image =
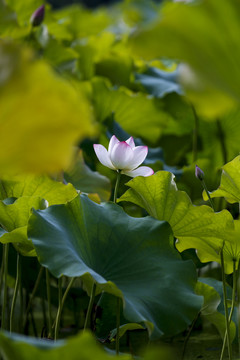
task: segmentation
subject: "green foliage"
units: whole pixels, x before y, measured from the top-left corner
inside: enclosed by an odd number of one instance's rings
[[[13,51],[9,53],[9,45],[1,44],[1,52],[6,59],[15,55],[20,60],[12,59],[9,64],[17,65],[10,69],[10,76],[0,89],[0,103],[1,111],[0,120],[1,130],[4,135],[1,142],[0,153],[0,166],[2,174],[15,174],[19,172],[30,172],[39,174],[58,171],[67,166],[72,152],[72,145],[79,140],[92,132],[91,113],[86,99],[79,93],[66,81],[56,75],[48,65],[41,60],[33,61],[28,49],[22,50],[18,47]],[[3,61],[0,71],[9,75],[8,65]]]
[[[219,332],[223,340],[225,333],[225,318],[224,314],[219,311],[218,308],[221,301],[221,298],[218,292],[211,286],[205,283],[200,280],[196,286],[196,294],[204,296],[204,302],[201,311],[201,315],[209,321],[214,325],[215,325]],[[230,325],[231,337],[231,341],[233,341],[235,337],[236,333],[236,326],[232,320]]]
[[[81,192],[92,193],[94,194],[97,193],[102,201],[108,201],[110,197],[111,189],[111,184],[108,178],[104,176],[97,172],[93,172],[84,162],[83,156],[81,152],[76,153],[76,158],[67,170],[65,171],[64,176],[66,180],[74,185],[76,189],[80,190]]]
[[[231,214],[225,210],[215,214],[209,206],[194,206],[186,193],[178,190],[174,181],[174,177],[171,173],[161,171],[150,177],[145,178],[138,177],[128,182],[129,189],[120,199],[120,201],[130,201],[146,209],[149,214],[157,219],[168,221],[172,228],[174,236],[178,239],[177,247],[179,252],[189,248],[196,248],[198,251],[198,255],[201,261],[205,262],[219,259],[218,253],[226,239],[226,230],[233,228],[233,220]]]
[[[198,260],[220,262],[219,251],[223,248],[225,271],[228,283],[232,284],[232,273],[240,259],[240,224],[237,205],[240,201],[239,164],[239,61],[240,7],[237,0],[207,0],[187,2],[165,2],[161,4],[146,0],[127,0],[91,11],[78,4],[55,10],[45,2],[45,16],[41,24],[31,28],[30,16],[43,3],[39,0],[0,0],[0,127],[1,133],[0,156],[0,253],[1,257],[0,285],[3,328],[8,329],[9,315],[2,300],[8,296],[9,309],[13,303],[14,282],[19,278],[14,327],[21,333],[50,336],[61,291],[57,287],[57,279],[64,276],[77,277],[65,303],[59,335],[65,337],[82,329],[86,316],[88,298],[94,283],[97,291],[89,325],[94,333],[109,349],[105,353],[87,332],[63,342],[40,341],[4,332],[0,333],[0,348],[6,359],[77,358],[110,359],[116,336],[117,300],[121,299],[120,334],[120,349],[142,357],[144,344],[148,340],[177,335],[178,359],[182,357],[181,348],[188,326],[212,323],[222,338],[225,332],[222,282],[218,280],[219,266],[210,269]],[[100,143],[107,147],[112,134],[123,141],[133,135],[136,146],[150,145],[144,164],[159,172],[147,178],[137,177],[126,184],[130,187],[120,199],[122,207],[109,201],[115,185],[116,173],[99,164],[93,149],[93,143]],[[211,193],[217,213],[204,204],[201,195],[202,187],[194,172],[195,163],[203,169],[209,190],[218,188],[221,168],[222,176],[219,188]],[[149,349],[143,359],[173,359],[174,355],[164,348]],[[51,271],[50,284],[43,278],[34,296],[33,285],[42,264]],[[197,282],[196,269],[190,257],[202,273],[214,276]],[[122,175],[118,195],[124,194],[127,177]],[[230,322],[231,340],[235,337],[236,326]],[[227,285],[227,301],[235,296]],[[16,268],[17,253],[21,254],[20,267]],[[8,267],[6,254],[10,242]],[[63,278],[63,288],[70,280]],[[202,315],[195,322],[200,310]]]
[[[144,57],[150,59],[162,56],[177,59],[188,64],[190,68],[186,67],[182,68],[182,77],[183,81],[190,89],[188,94],[193,101],[197,104],[199,110],[205,114],[212,116],[221,115],[225,111],[234,106],[239,100],[239,90],[236,80],[239,76],[240,47],[238,42],[240,31],[239,15],[240,11],[240,7],[238,2],[234,0],[228,1],[220,0],[207,0],[188,5],[183,2],[175,3],[167,2],[162,11],[161,17],[147,28],[143,29],[133,37],[130,43],[135,52]]]
[[[152,338],[157,338],[163,334],[174,334],[184,329],[193,319],[201,303],[201,299],[194,294],[193,287],[195,280],[194,268],[192,262],[183,262],[171,244],[172,237],[170,228],[167,223],[158,221],[149,217],[138,219],[131,218],[123,212],[119,206],[109,203],[99,205],[92,202],[85,196],[80,196],[65,205],[53,206],[43,211],[34,211],[28,225],[28,235],[35,247],[40,263],[48,268],[54,276],[59,277],[63,275],[71,277],[80,276],[86,289],[90,294],[93,283],[97,283],[97,293],[104,291],[122,298],[124,305],[124,316],[131,322],[145,322]]]
[[[145,95],[140,93],[136,95],[124,87],[117,90],[112,89],[107,86],[107,83],[99,79],[97,79],[92,82],[93,94],[93,98],[96,114],[96,118],[100,121],[106,120],[113,112],[116,121],[129,133],[137,137],[141,137],[144,139],[149,141],[154,144],[158,140],[169,117],[164,111],[156,100],[149,98]],[[138,125],[136,128],[136,122]]]
[[[31,242],[27,239],[27,226],[31,211],[32,208],[39,209],[45,209],[48,205],[65,203],[77,196],[77,192],[71,184],[66,185],[55,181],[46,176],[30,176],[13,178],[10,180],[2,180],[0,184],[0,198],[2,199],[0,202],[0,223],[4,230],[0,239],[0,242],[5,243],[11,242],[23,255],[35,256],[36,254]],[[9,199],[16,199],[14,203],[7,201]]]
[[[19,335],[2,332],[0,336],[1,353],[6,360],[10,360],[18,358],[20,360],[29,360],[35,358],[39,360],[56,360],[66,358],[73,360],[89,360],[95,358],[95,359],[104,360],[112,359],[115,357],[106,353],[96,342],[93,336],[88,332],[81,333],[78,335],[66,341],[53,342],[45,340],[41,340]],[[119,359],[126,360],[131,360],[131,355],[120,355]]]
[[[240,156],[238,156],[231,161],[223,166],[222,169],[221,182],[219,188],[211,193],[211,197],[223,197],[230,203],[240,202],[240,180],[239,176],[240,168]],[[207,196],[205,192],[203,194],[204,199],[206,200]]]

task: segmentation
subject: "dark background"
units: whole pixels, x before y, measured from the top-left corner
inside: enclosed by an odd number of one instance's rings
[[[54,8],[58,8],[69,5],[79,3],[77,4],[82,4],[86,6],[86,7],[93,8],[103,5],[109,5],[117,2],[121,2],[123,0],[48,0],[48,1]],[[155,0],[155,2],[161,2],[161,0]]]
[[[120,1],[122,0],[49,0],[48,2],[53,5],[54,8],[58,8],[72,4],[76,3],[80,4],[84,4],[86,7],[93,8],[102,5],[107,5],[115,3]]]

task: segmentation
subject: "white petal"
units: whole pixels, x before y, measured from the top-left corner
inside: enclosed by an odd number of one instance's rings
[[[96,154],[100,162],[105,166],[111,169],[117,170],[116,169],[113,165],[110,159],[109,154],[107,150],[103,145],[99,144],[94,144],[93,146]]]
[[[131,147],[125,142],[118,142],[120,143],[116,144],[110,154],[110,159],[115,168],[120,170],[129,168],[128,166],[129,162],[131,162],[133,158],[133,151]]]
[[[135,143],[133,137],[131,137],[125,141],[130,147],[131,145],[131,148],[135,148]]]
[[[145,159],[147,155],[148,151],[148,147],[146,146],[138,146],[133,149],[133,158],[131,162],[129,162],[128,166],[126,169],[130,170],[135,169],[140,165],[142,164],[142,163]]]
[[[120,142],[115,135],[113,135],[110,140],[108,148],[108,152],[111,153],[112,150],[115,145]]]
[[[143,176],[146,177],[154,174],[154,172],[150,167],[144,166],[142,166],[134,170],[130,171],[127,170],[122,172],[122,173],[131,177]]]

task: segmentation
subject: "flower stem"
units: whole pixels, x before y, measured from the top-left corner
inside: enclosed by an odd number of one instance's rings
[[[194,116],[194,121],[193,138],[193,143],[192,154],[193,162],[196,162],[198,155],[198,137],[199,119],[195,109],[193,105],[192,104],[192,109]]]
[[[116,353],[117,355],[119,354],[119,350],[120,334],[120,318],[121,304],[121,300],[118,296],[117,298],[117,302],[116,319],[116,327],[117,331],[116,336]]]
[[[238,345],[239,357],[240,355],[240,329],[239,331],[240,327],[240,268],[238,265],[237,275],[238,273],[237,286],[237,314],[238,330]]]
[[[17,264],[16,269],[17,267],[16,274],[16,278],[14,292],[11,306],[10,319],[10,334],[13,330],[13,326],[14,314],[17,297],[19,287],[20,283],[20,266],[21,268],[20,255],[18,251],[17,253]]]
[[[48,310],[48,338],[52,338],[52,320],[51,303],[51,293],[50,280],[49,271],[46,267],[46,282],[47,292]]]
[[[55,335],[54,339],[57,340],[58,334],[59,332],[60,320],[63,307],[64,304],[67,296],[71,287],[72,287],[73,283],[76,278],[74,276],[70,281],[64,293],[63,298],[62,295],[62,278],[59,278],[59,305],[57,314],[56,319],[55,331]]]
[[[92,289],[90,297],[90,299],[89,303],[86,317],[84,326],[84,330],[85,330],[90,327],[90,323],[92,311],[93,306],[95,297],[96,287],[96,283],[93,283]]]
[[[229,316],[229,323],[230,325],[231,321],[233,315],[235,302],[235,298],[237,285],[237,275],[236,264],[236,260],[233,260],[233,282],[232,299],[231,308]],[[224,359],[223,358],[225,348],[227,337],[227,331],[225,331],[224,339],[222,348],[220,360]]]
[[[5,244],[4,245],[4,255],[3,253],[4,259],[4,290],[3,297],[2,312],[2,316],[1,329],[5,329],[5,317],[7,301],[7,291],[8,289],[7,285],[8,267],[8,259],[9,247],[9,243]]]
[[[32,292],[28,303],[25,315],[24,327],[24,329],[27,322],[28,314],[31,308],[33,299],[34,299],[34,297],[39,286],[42,275],[44,268],[41,266],[40,270],[38,274],[38,276],[37,278]]]
[[[203,186],[204,190],[205,190],[209,200],[211,206],[213,210],[214,211],[215,211],[212,199],[211,198],[205,182],[204,180],[201,180],[201,182]]]
[[[122,171],[118,170],[117,174],[116,185],[115,183],[114,197],[113,202],[116,203],[117,199],[118,191],[120,182],[121,172]]]
[[[223,291],[224,303],[225,315],[225,319],[227,338],[228,350],[229,356],[229,360],[232,360],[232,351],[230,335],[229,318],[228,312],[227,297],[226,289],[225,270],[224,262],[223,247],[225,246],[223,246],[220,252],[221,266],[222,275]]]
[[[227,158],[228,158],[227,154],[227,150],[225,140],[225,135],[223,130],[222,127],[221,123],[219,119],[218,118],[216,122],[218,133],[218,137],[220,141],[222,153],[224,165],[225,164],[227,163]]]

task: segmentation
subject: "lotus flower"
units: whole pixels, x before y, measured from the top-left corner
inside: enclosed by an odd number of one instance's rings
[[[196,178],[198,178],[201,182],[204,178],[204,172],[200,169],[202,168],[199,168],[196,164],[195,170],[195,174]]]
[[[97,156],[100,162],[105,166],[109,168],[131,177],[142,176],[151,176],[154,172],[150,167],[144,166],[138,167],[145,159],[147,155],[148,151],[148,146],[135,146],[134,142],[133,137],[131,137],[125,141],[120,142],[114,134],[110,140],[108,150],[103,146],[99,144],[94,144],[94,149]]]
[[[43,5],[41,6],[37,9],[34,12],[31,17],[30,22],[31,23],[33,27],[38,26],[43,22],[45,13],[45,6]]]

